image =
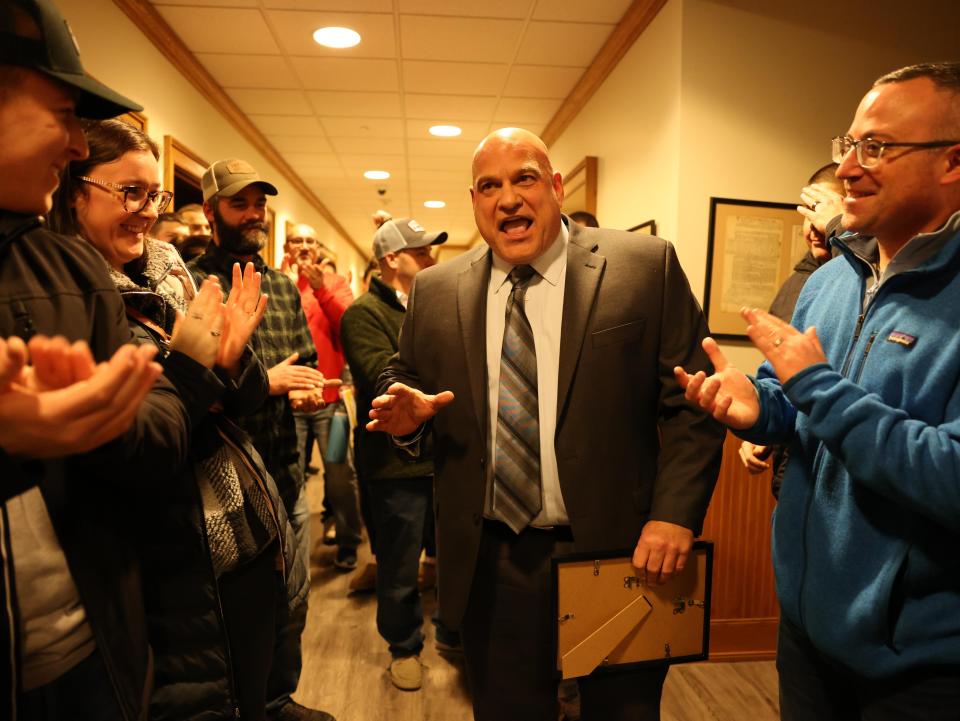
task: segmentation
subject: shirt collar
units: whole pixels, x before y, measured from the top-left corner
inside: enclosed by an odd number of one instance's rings
[[[569,237],[569,232],[565,224],[561,221],[559,231],[554,241],[545,252],[530,264],[544,280],[554,286],[559,284],[567,259],[567,245]],[[490,282],[497,294],[507,281],[507,276],[515,266],[502,259],[492,252],[492,262]]]

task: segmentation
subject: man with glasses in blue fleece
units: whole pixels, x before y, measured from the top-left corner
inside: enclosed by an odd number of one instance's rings
[[[862,100],[847,134],[833,140],[833,154],[845,192],[842,216],[827,231],[841,255],[815,272],[803,289],[791,325],[757,309],[743,309],[750,338],[768,359],[752,380],[730,365],[710,338],[703,343],[716,368],[715,375],[676,373],[687,394],[746,439],[756,443],[789,443],[790,457],[774,519],[773,552],[782,615],[778,651],[782,720],[935,721],[958,718],[960,703],[960,481],[960,232],[960,62],[908,66],[881,77]]]

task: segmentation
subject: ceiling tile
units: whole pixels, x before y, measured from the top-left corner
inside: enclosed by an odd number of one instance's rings
[[[281,56],[258,56],[231,54],[213,54],[197,53],[197,58],[206,68],[222,88],[258,88],[281,89],[297,89],[301,87],[298,79]]]
[[[394,18],[392,14],[367,14],[343,12],[321,12],[267,11],[267,18],[277,35],[277,40],[286,52],[292,55],[343,57],[367,57],[392,58],[396,56],[396,37],[394,27]],[[326,26],[348,27],[361,34],[361,43],[353,48],[341,49],[326,48],[314,42],[312,35],[315,30]]]
[[[469,162],[477,145],[474,141],[432,138],[428,139],[408,139],[407,144],[409,155],[460,157]]]
[[[495,64],[416,61],[407,60],[403,62],[404,91],[416,93],[448,93],[453,94],[467,92],[476,95],[499,95],[506,77],[508,66]]]
[[[590,65],[599,50],[612,32],[615,26],[587,23],[531,22],[527,28],[515,62],[522,64],[586,67]]]
[[[580,0],[537,0],[533,16],[534,20],[555,20],[571,22],[618,23],[630,6],[633,0],[591,0],[587,2]]]
[[[313,111],[302,91],[288,90],[258,89],[228,89],[227,92],[245,113],[251,114],[268,112],[272,114],[283,115],[312,115]]]
[[[227,7],[248,7],[252,8],[259,7],[259,0],[204,0],[204,5],[208,6]],[[163,0],[159,2],[150,2],[159,10],[161,6],[167,5],[178,6],[190,6],[192,7],[196,5],[196,0]]]
[[[321,117],[320,120],[329,137],[372,138],[391,138],[402,139],[404,135],[404,125],[402,120],[398,118],[375,118],[367,117],[363,118],[347,117]]]
[[[307,182],[312,184],[319,180],[334,181],[342,181],[346,176],[342,168],[318,168],[302,169],[298,166],[294,166],[300,176]]]
[[[473,96],[422,94],[408,93],[403,96],[408,118],[443,119],[450,121],[477,120],[486,120],[492,117],[496,104],[496,96]]]
[[[323,130],[316,117],[272,115],[265,115],[248,114],[249,119],[256,124],[264,134],[273,135],[323,136]]]
[[[338,155],[331,152],[324,152],[318,151],[316,146],[311,139],[299,138],[301,145],[297,151],[288,152],[284,152],[284,158],[290,163],[305,168],[342,168]]]
[[[275,149],[285,154],[294,154],[307,152],[319,154],[322,153],[334,153],[329,143],[325,138],[317,137],[304,138],[304,136],[290,135],[267,135],[268,139]]]
[[[510,75],[503,93],[504,97],[533,98],[565,98],[573,88],[585,71],[581,68],[566,68],[535,66],[526,66],[514,65],[511,70]]]
[[[382,12],[387,13],[393,12],[393,0],[260,0],[265,8],[322,11]]]
[[[524,25],[519,20],[480,19],[405,15],[401,17],[401,57],[406,59],[447,60],[487,62],[511,62]]]
[[[454,5],[448,0],[398,0],[399,9],[400,13],[406,13],[430,15],[451,15],[496,18],[514,18],[521,19],[526,18],[535,0],[485,0],[481,3],[461,2]]]
[[[561,104],[562,99],[538,99],[516,98],[503,98],[500,102],[494,117],[494,125],[499,126],[500,123],[509,122],[519,122],[524,124],[545,123],[551,119]]]
[[[353,58],[292,57],[291,62],[295,71],[303,83],[304,88],[320,90],[352,90],[359,87],[369,91],[394,91],[399,89],[396,61],[392,60]]]
[[[156,8],[192,52],[215,52],[253,54],[275,54],[280,52],[259,9],[160,6]],[[229,32],[210,32],[210,28],[229,28]]]
[[[447,118],[440,116],[430,120],[408,120],[406,126],[408,138],[431,140],[434,136],[429,135],[429,128],[434,125],[441,124],[449,124]],[[453,140],[468,140],[477,142],[487,135],[490,123],[485,120],[481,122],[471,121],[459,121],[454,124],[461,128],[462,133]]]
[[[330,141],[336,152],[347,154],[356,154],[361,153],[383,155],[394,155],[403,156],[403,142],[392,138],[331,137]]]
[[[370,92],[322,91],[309,91],[307,95],[316,113],[321,116],[354,117],[360,117],[399,118],[403,115],[401,103],[401,96],[397,93]]]
[[[407,161],[407,165],[411,172],[415,170],[439,170],[462,171],[469,174],[471,162],[469,158],[453,156],[435,156],[411,155]]]
[[[400,155],[384,156],[359,153],[357,154],[342,154],[340,158],[343,165],[348,171],[356,171],[357,177],[362,177],[362,172],[369,169],[375,169],[386,170],[395,176],[399,173],[405,171],[404,157]],[[373,188],[378,181],[368,181]]]
[[[455,184],[463,184],[464,189],[469,186],[471,179],[470,168],[462,168],[458,170],[442,169],[427,169],[417,168],[409,170],[409,178],[411,183],[418,182],[433,182]]]

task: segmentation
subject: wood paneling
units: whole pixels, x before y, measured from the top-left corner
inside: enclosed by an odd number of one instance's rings
[[[704,525],[703,538],[714,541],[713,589],[711,615],[711,658],[730,660],[771,658],[775,655],[777,618],[779,613],[775,592],[770,545],[770,521],[775,502],[770,490],[770,472],[755,476],[748,475],[738,457],[739,439],[728,433],[724,446],[722,465],[715,492]]]

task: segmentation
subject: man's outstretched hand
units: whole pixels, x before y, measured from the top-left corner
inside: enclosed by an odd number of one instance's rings
[[[432,396],[400,383],[394,383],[387,389],[387,393],[374,399],[370,413],[371,420],[366,426],[367,431],[381,431],[396,436],[403,436],[411,434],[425,422],[434,416],[441,408],[454,401],[454,394],[447,390]]]
[[[755,387],[748,377],[728,362],[714,339],[708,337],[704,339],[702,346],[714,367],[715,373],[708,377],[702,370],[692,375],[679,366],[673,370],[681,387],[685,389],[685,397],[698,405],[720,422],[732,428],[741,429],[749,428],[757,422],[760,408]]]

